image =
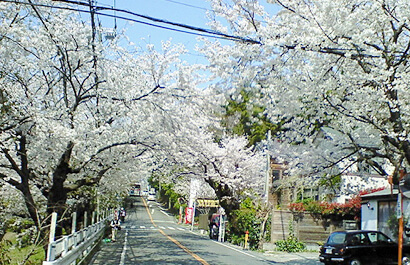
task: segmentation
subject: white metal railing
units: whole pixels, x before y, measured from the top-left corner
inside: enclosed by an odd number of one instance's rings
[[[54,234],[50,233],[50,242],[48,246],[48,251],[46,261],[43,261],[43,265],[67,265],[76,264],[75,262],[88,254],[92,249],[96,245],[103,234],[105,230],[107,217],[104,219],[81,230],[70,235],[64,236],[58,240],[54,241]],[[53,221],[52,224],[53,227]]]

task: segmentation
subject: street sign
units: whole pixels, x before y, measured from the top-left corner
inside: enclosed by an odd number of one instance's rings
[[[398,195],[397,204],[397,212],[396,210],[397,219],[403,218],[402,217],[402,195],[399,191]]]

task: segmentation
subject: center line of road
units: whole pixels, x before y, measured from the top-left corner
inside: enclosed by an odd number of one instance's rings
[[[210,264],[193,252],[183,245],[178,241],[165,233],[163,230],[159,229],[158,231],[183,250],[189,254],[198,261],[204,265],[210,265]],[[147,204],[144,198],[142,198],[143,202],[145,206],[151,222],[156,228],[157,226],[154,221],[150,212]],[[121,265],[123,265],[122,263]]]

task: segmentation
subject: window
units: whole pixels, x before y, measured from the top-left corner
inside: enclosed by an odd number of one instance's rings
[[[344,244],[345,242],[346,237],[346,233],[342,233],[344,232],[340,233],[334,233],[330,235],[327,243],[331,245]]]
[[[394,236],[394,232],[390,230],[389,223],[389,219],[393,218],[397,218],[395,216],[397,204],[397,202],[388,201],[384,202],[380,201],[378,203],[378,230],[382,232],[388,236],[392,238],[396,238]]]
[[[358,245],[369,245],[369,241],[365,233],[358,233],[356,234],[352,234],[349,240],[349,245],[357,246]]]
[[[272,172],[273,181],[278,180],[282,179],[281,178],[281,170],[273,169]]]
[[[386,244],[391,243],[391,240],[386,236],[380,233],[372,232],[373,233],[368,233],[368,235],[369,239],[372,244],[381,244],[385,245]]]

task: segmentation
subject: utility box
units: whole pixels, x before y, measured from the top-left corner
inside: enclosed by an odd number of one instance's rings
[[[198,229],[207,230],[209,229],[208,218],[208,214],[200,214],[199,217]]]

